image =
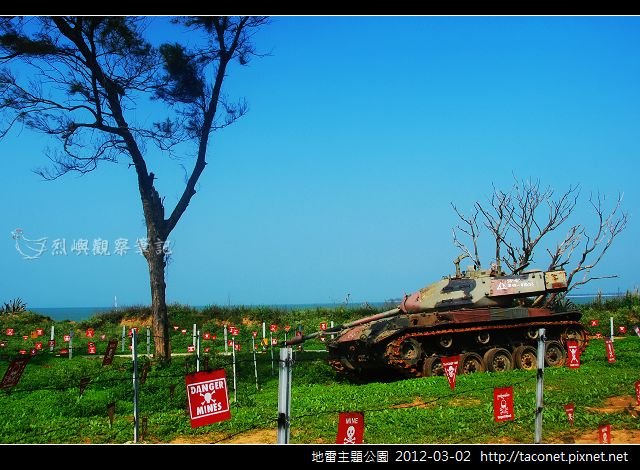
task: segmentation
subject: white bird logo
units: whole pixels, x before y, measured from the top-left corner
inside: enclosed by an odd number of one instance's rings
[[[18,228],[11,232],[12,237],[15,241],[16,250],[22,255],[23,259],[31,260],[39,258],[46,249],[47,236],[37,239],[29,239],[23,236],[24,231],[20,228]]]

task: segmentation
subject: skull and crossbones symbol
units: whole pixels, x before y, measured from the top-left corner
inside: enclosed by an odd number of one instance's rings
[[[208,404],[216,401],[215,400],[213,397],[213,395],[211,392],[207,392],[205,393],[200,393],[200,397],[201,395],[204,399],[201,404],[201,405]]]
[[[349,426],[347,430],[347,435],[344,440],[344,444],[355,444],[356,439],[355,438],[355,427],[353,426]]]

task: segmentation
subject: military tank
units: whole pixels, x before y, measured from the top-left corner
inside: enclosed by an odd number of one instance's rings
[[[565,292],[567,288],[566,273],[562,270],[549,271],[533,270],[514,275],[505,275],[495,264],[491,270],[476,269],[472,266],[464,272],[460,270],[461,256],[454,261],[455,274],[443,278],[403,298],[396,308],[322,331],[290,339],[286,344],[293,345],[314,337],[323,336],[329,353],[329,363],[338,373],[363,378],[368,376],[379,377],[385,373],[410,377],[443,375],[441,358],[459,355],[459,373],[507,371],[514,368],[533,369],[537,368],[537,349],[539,329],[545,327],[545,364],[550,367],[563,365],[566,359],[567,340],[576,340],[581,352],[587,345],[587,333],[580,320],[581,314],[578,310],[536,306],[550,295]]]

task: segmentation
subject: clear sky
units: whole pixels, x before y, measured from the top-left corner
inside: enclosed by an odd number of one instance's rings
[[[601,192],[610,205],[621,192],[630,222],[593,274],[619,276],[585,285],[582,293],[623,291],[640,286],[639,224],[640,110],[640,17],[276,17],[254,37],[258,49],[271,55],[252,61],[248,67],[232,66],[225,84],[228,97],[246,97],[251,112],[233,125],[215,134],[197,194],[170,238],[173,253],[167,276],[167,301],[194,304],[265,304],[342,302],[349,293],[351,302],[374,302],[399,297],[453,272],[459,250],[453,246],[451,231],[458,221],[450,203],[468,211],[476,200],[486,200],[494,186],[507,190],[516,178],[532,178],[561,192],[578,183],[582,189],[581,203],[569,222],[592,226],[594,219],[587,203],[589,193]],[[32,307],[109,306],[117,295],[119,305],[150,304],[147,262],[133,249],[122,256],[115,255],[115,239],[126,238],[131,246],[146,234],[134,170],[123,157],[121,164],[105,164],[87,176],[70,175],[45,183],[31,170],[48,163],[43,150],[55,143],[24,128],[0,142],[0,303],[19,296]],[[184,174],[178,163],[191,167],[191,160],[171,161],[155,150],[146,155],[166,205],[172,208],[181,193]],[[11,235],[19,227],[29,239],[47,238],[47,250],[36,260],[23,260]],[[109,240],[109,257],[91,254],[95,239]],[[71,253],[73,240],[88,239],[89,255]],[[148,30],[157,38],[167,34],[156,17]],[[66,240],[66,254],[53,255],[53,240]],[[547,268],[547,255],[540,251],[532,267]],[[137,119],[152,118],[150,109],[136,109]],[[480,256],[488,266],[491,254],[486,248]]]

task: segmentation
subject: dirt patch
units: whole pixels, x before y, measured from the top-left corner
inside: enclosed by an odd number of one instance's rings
[[[563,435],[551,438],[548,440],[543,440],[544,443],[590,444],[599,444],[598,429],[578,435],[563,434]],[[611,444],[640,444],[640,430],[628,430],[620,429],[616,430],[614,426],[611,431]]]
[[[416,397],[411,403],[406,403],[395,405],[394,404],[391,408],[397,409],[410,408],[424,408],[433,406],[435,404],[430,402],[426,403],[420,397]]]
[[[209,444],[213,443],[228,444],[277,444],[277,431],[274,429],[257,429],[236,435],[228,439],[222,440],[225,437],[216,433],[212,433],[196,436],[180,436],[170,442],[172,444]]]
[[[586,407],[587,410],[594,412],[611,414],[612,413],[617,413],[625,410],[627,411],[637,418],[640,411],[640,406],[637,406],[637,402],[635,396],[618,396],[606,399],[604,405],[599,407]]]

